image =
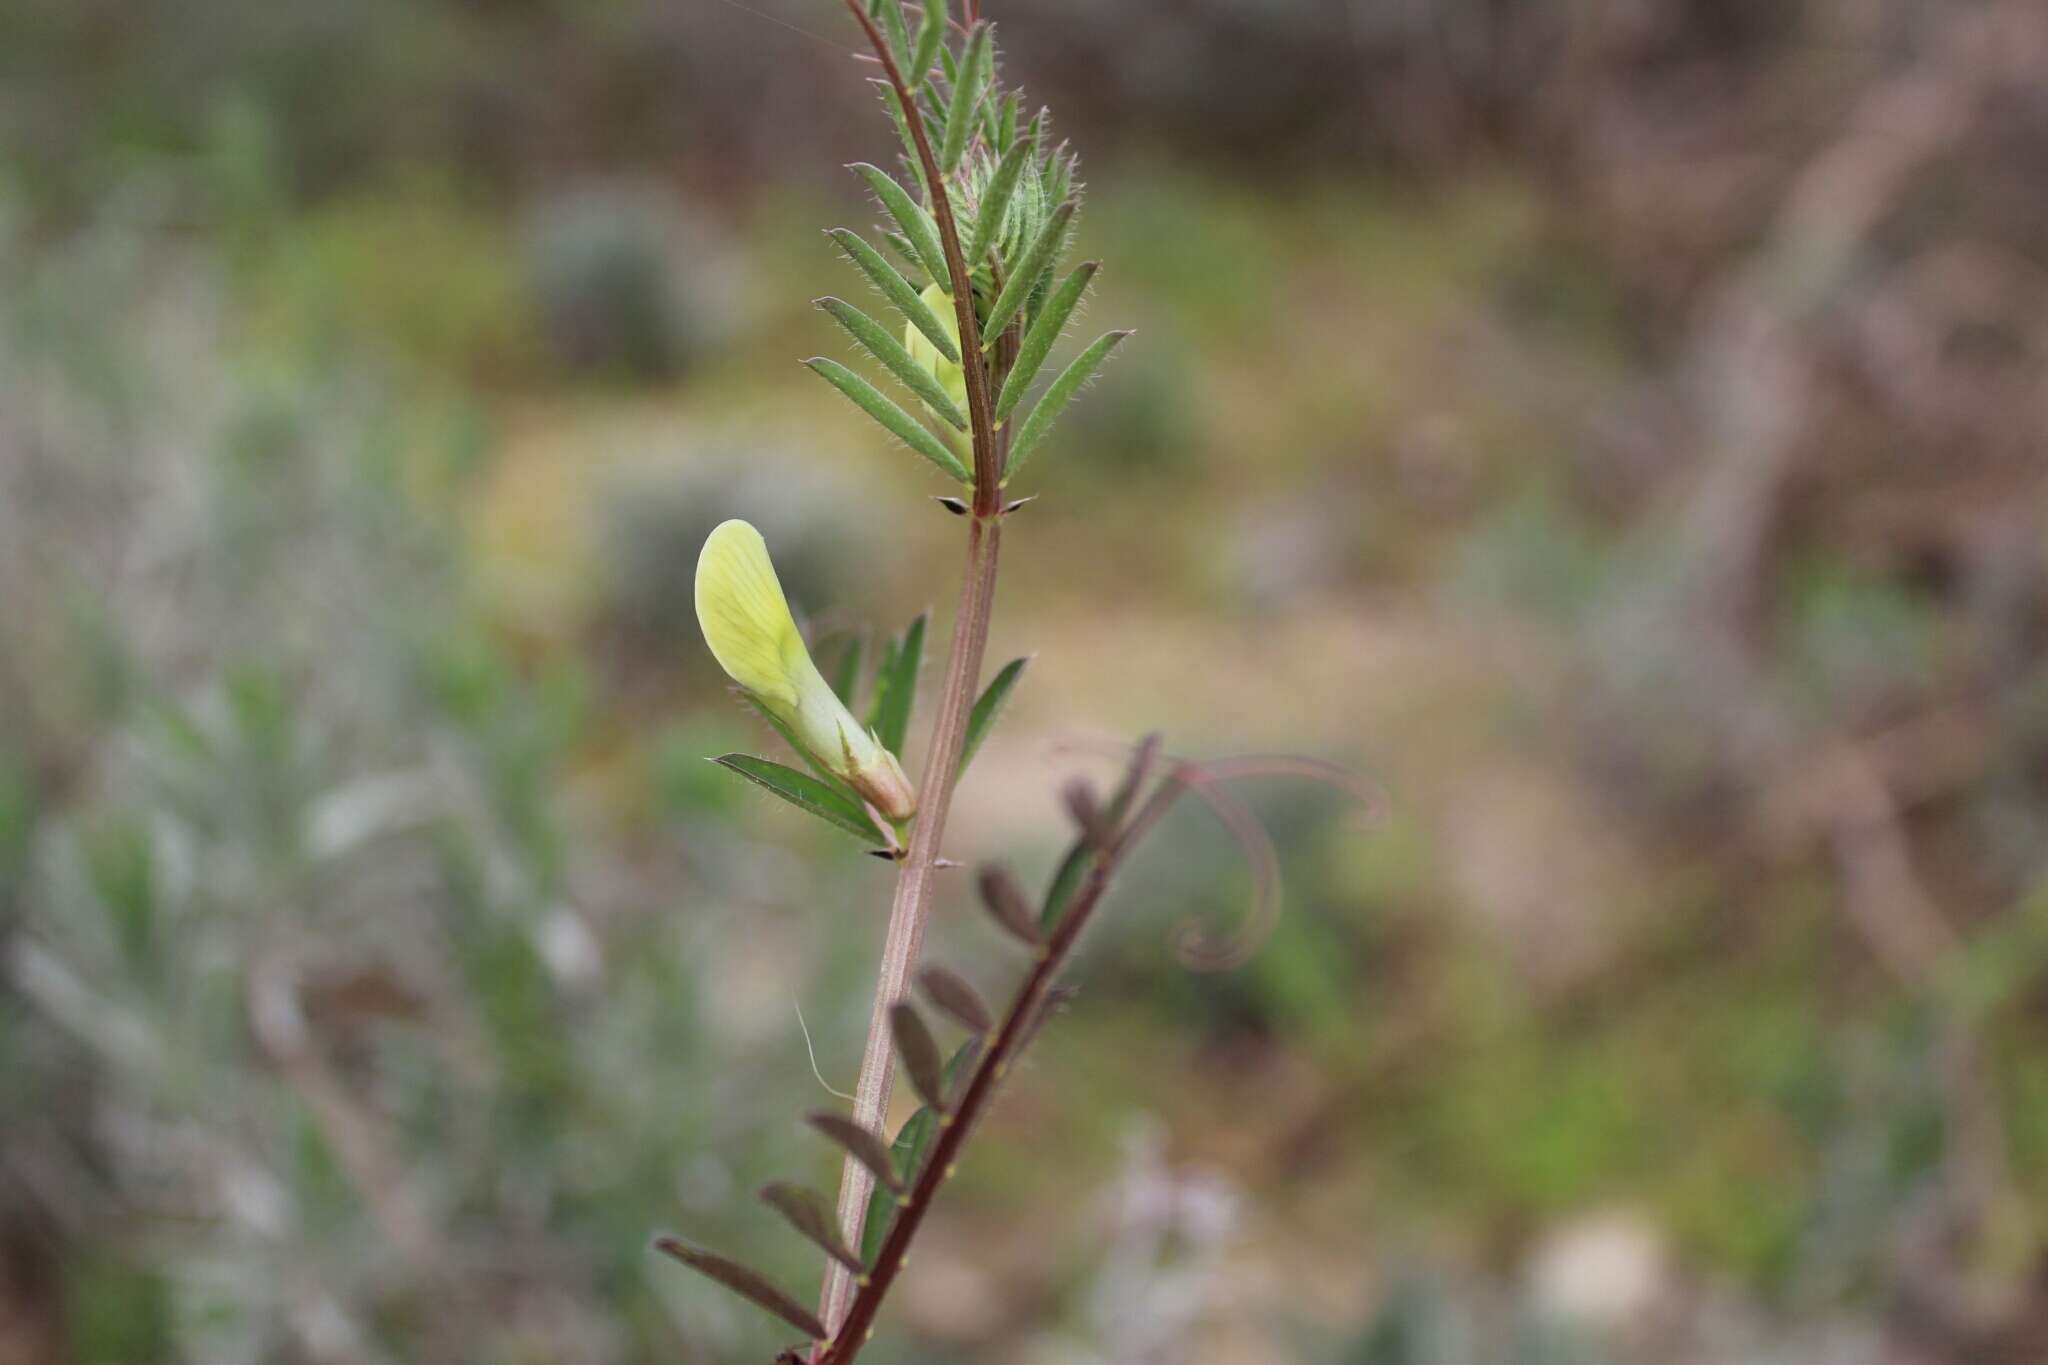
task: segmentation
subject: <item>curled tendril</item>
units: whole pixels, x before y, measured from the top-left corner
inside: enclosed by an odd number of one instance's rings
[[[1253,876],[1252,902],[1236,928],[1222,932],[1188,917],[1172,928],[1168,940],[1177,959],[1189,970],[1220,973],[1243,965],[1266,943],[1277,926],[1283,899],[1278,854],[1269,833],[1245,803],[1223,786],[1242,778],[1280,776],[1305,779],[1336,789],[1356,802],[1355,828],[1370,831],[1384,826],[1389,805],[1382,787],[1332,762],[1299,756],[1254,754],[1203,760],[1169,757],[1161,781],[1162,792],[1141,811],[1126,838],[1135,840],[1163,814],[1174,792],[1185,792],[1202,801],[1242,850]],[[1056,746],[1061,751],[1124,755],[1128,746],[1070,742]]]
[[[1320,759],[1281,754],[1277,755],[1244,755],[1202,761],[1201,766],[1218,781],[1230,781],[1250,777],[1280,776],[1301,778],[1332,788],[1351,798],[1357,808],[1353,818],[1358,829],[1369,831],[1385,828],[1390,805],[1384,789],[1380,785],[1337,764]]]
[[[1175,925],[1168,939],[1178,960],[1191,971],[1218,972],[1240,967],[1269,939],[1277,923],[1282,898],[1278,857],[1269,833],[1243,802],[1222,788],[1214,772],[1198,763],[1177,760],[1168,769],[1163,780],[1177,784],[1202,801],[1238,844],[1254,875],[1251,907],[1233,931],[1218,932],[1189,917]]]

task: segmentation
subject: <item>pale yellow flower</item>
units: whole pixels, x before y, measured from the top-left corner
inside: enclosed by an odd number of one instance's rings
[[[853,717],[815,666],[795,624],[762,536],[749,522],[730,519],[713,530],[700,553],[695,582],[696,610],[707,644],[726,673],[786,727],[819,764],[849,784],[887,818],[898,822],[915,813],[916,794],[895,756]]]
[[[964,411],[967,405],[964,367],[947,359],[915,324],[906,324],[905,345],[913,360],[931,373],[954,403]],[[958,317],[952,298],[937,283],[927,286],[920,296],[937,317],[941,326],[953,343],[957,353],[959,346]]]

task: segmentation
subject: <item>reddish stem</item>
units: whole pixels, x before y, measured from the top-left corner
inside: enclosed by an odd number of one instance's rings
[[[869,1338],[876,1315],[906,1261],[906,1254],[940,1188],[953,1175],[959,1151],[985,1111],[1014,1056],[1031,1035],[1042,1003],[1100,902],[1123,855],[1148,831],[1188,783],[1172,779],[1162,785],[1101,853],[1029,974],[1016,992],[958,1103],[946,1114],[935,1141],[903,1201],[867,1277],[842,1321],[833,1327],[834,1335],[815,1358],[819,1365],[851,1365]]]

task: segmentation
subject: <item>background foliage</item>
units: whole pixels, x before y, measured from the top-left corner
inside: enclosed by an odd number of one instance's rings
[[[2041,1358],[2048,1107],[2043,493],[2048,16],[2028,0],[1038,3],[997,11],[1011,67],[1083,149],[1102,316],[1140,329],[1033,462],[991,657],[1038,656],[961,799],[954,846],[1043,875],[1063,833],[1053,790],[1099,741],[1159,726],[1182,752],[1310,752],[1372,773],[1393,797],[1386,827],[1361,834],[1329,797],[1258,792],[1288,872],[1288,911],[1253,962],[1215,978],[1173,964],[1171,927],[1240,914],[1245,874],[1194,811],[1139,863],[1083,959],[1083,994],[1007,1097],[887,1323],[897,1360],[2016,1362]],[[764,741],[688,628],[689,570],[711,524],[753,519],[821,636],[950,602],[954,524],[921,498],[942,487],[789,362],[819,348],[812,296],[847,288],[824,225],[875,218],[838,163],[891,154],[839,16],[827,5],[23,1],[0,15],[0,1361],[767,1360],[775,1328],[649,1260],[648,1232],[675,1226],[805,1284],[817,1257],[760,1216],[746,1192],[775,1172],[829,1182],[829,1160],[789,1117],[821,1100],[797,1007],[826,1081],[851,1082],[887,871],[700,761]],[[964,882],[936,931],[948,962],[987,953]]]

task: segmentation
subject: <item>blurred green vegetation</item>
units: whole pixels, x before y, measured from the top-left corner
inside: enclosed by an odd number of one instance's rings
[[[953,852],[1047,873],[1060,841],[1057,744],[1163,728],[1179,752],[1299,751],[1372,775],[1392,813],[1363,830],[1339,795],[1263,778],[1246,792],[1279,845],[1287,909],[1254,958],[1214,977],[1172,961],[1173,926],[1233,923],[1251,892],[1238,853],[1191,807],[1134,870],[1081,969],[1083,992],[1015,1082],[888,1328],[899,1359],[1153,1358],[1129,1322],[1185,1323],[1179,1357],[1423,1364],[1671,1359],[1717,1304],[1725,1360],[1862,1359],[1921,1304],[1926,1360],[2032,1359],[2048,1180],[2041,486],[2019,416],[2048,344],[1927,258],[2038,245],[1989,209],[1947,216],[1904,186],[1854,281],[1786,324],[1812,391],[1770,505],[1722,482],[1751,449],[1714,445],[1718,293],[1783,226],[1754,187],[1710,215],[1678,204],[1661,220],[1537,136],[1480,138],[1492,72],[1445,148],[1389,125],[1369,145],[1247,168],[1227,106],[1205,124],[1180,86],[1150,71],[1100,137],[1081,252],[1105,260],[1100,311],[1139,330],[1034,469],[1010,547],[993,656],[1038,655],[961,803]],[[771,19],[832,31],[827,7],[680,21],[653,6],[26,4],[0,24],[10,95],[0,165],[0,1241],[0,1358],[82,1362],[767,1360],[777,1329],[645,1255],[659,1228],[740,1253],[808,1293],[817,1259],[752,1205],[755,1184],[836,1170],[793,1120],[854,1071],[887,871],[699,760],[773,742],[724,692],[686,606],[697,544],[725,516],[756,520],[819,634],[882,628],[953,600],[957,525],[923,500],[936,487],[791,362],[837,344],[808,300],[850,286],[817,229],[867,212],[835,165],[887,145],[851,70]],[[1787,80],[1813,57],[1751,11],[1654,5],[1705,69]],[[1650,1326],[1581,1313],[1573,1236],[1603,1217],[1642,1233]],[[961,889],[950,892],[932,951],[993,984],[1001,959]],[[1843,94],[1757,174],[1780,192],[1850,130]],[[1058,90],[1130,15],[1019,43]],[[2002,110],[1964,142],[1985,181],[2042,133],[2038,109]],[[1274,4],[1256,36],[1279,50],[1333,30],[1317,6]],[[1186,83],[1218,61],[1213,17],[1187,21]],[[1597,48],[1619,93],[1659,67],[1640,51]],[[1629,113],[1554,114],[1590,148]],[[1206,1224],[1196,1171],[1242,1197]],[[1875,89],[1926,54],[1855,75]]]

